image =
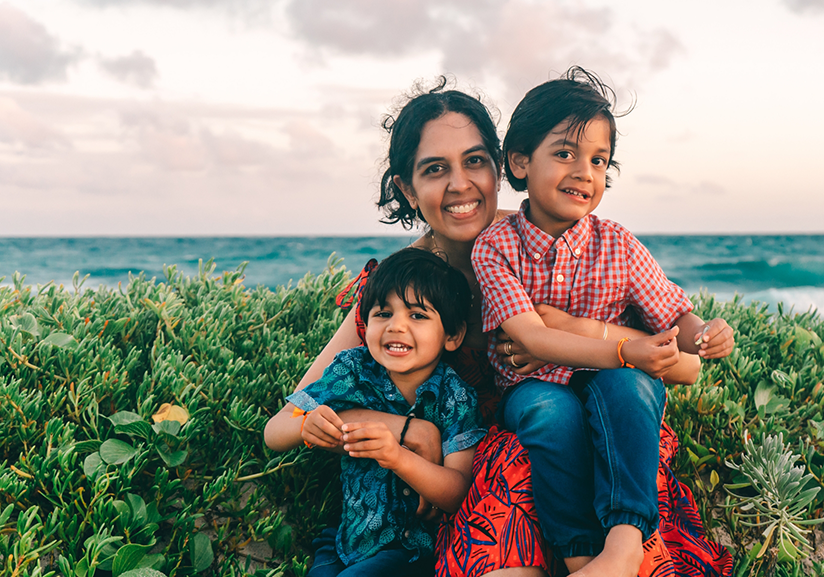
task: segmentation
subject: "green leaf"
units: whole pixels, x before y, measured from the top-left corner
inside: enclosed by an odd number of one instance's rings
[[[3,511],[0,515],[0,526],[3,526],[7,522],[10,517],[12,513],[14,508],[14,504],[9,504]]]
[[[124,463],[133,457],[138,451],[131,445],[117,439],[108,439],[101,445],[99,453],[102,460],[109,464],[118,465]]]
[[[205,533],[196,533],[190,540],[189,545],[191,561],[192,565],[197,573],[204,571],[210,566],[213,560],[213,553],[211,541]]]
[[[120,574],[120,577],[166,577],[166,575],[156,570],[149,568],[144,567],[140,568],[137,568]]]
[[[188,451],[184,450],[180,450],[173,452],[169,452],[169,451],[158,446],[158,453],[167,466],[173,468],[182,464],[188,456]]]
[[[155,424],[151,426],[157,434],[165,433],[170,435],[176,437],[179,432],[181,428],[180,422],[173,420],[165,420]]]
[[[111,503],[117,511],[124,526],[128,526],[131,522],[131,511],[128,505],[125,501],[119,500],[115,500]]]
[[[137,568],[140,562],[144,557],[151,546],[130,543],[122,546],[117,552],[114,557],[112,569],[112,573],[113,577],[118,577],[122,574],[133,569]]]
[[[65,333],[51,333],[40,342],[42,343],[49,344],[58,348],[73,350],[78,348],[78,343],[73,336]]]
[[[86,577],[89,569],[87,557],[83,557],[75,566],[75,577]]]
[[[97,475],[99,471],[104,465],[99,452],[91,453],[85,458],[83,468],[85,476],[90,480],[93,480]]]
[[[760,381],[757,386],[754,395],[754,401],[757,409],[761,409],[761,407],[766,407],[773,395],[775,387],[771,386],[765,381]]]
[[[165,558],[163,554],[158,553],[154,554],[149,554],[143,557],[143,558],[138,564],[137,568],[147,568],[158,569],[163,566],[165,562]]]
[[[80,453],[97,452],[102,442],[98,440],[88,440],[75,443],[74,448],[75,452]]]
[[[147,512],[145,501],[139,496],[128,492],[126,496],[132,514],[132,518],[136,523],[142,524],[146,522]]]
[[[13,327],[34,337],[40,336],[38,324],[34,316],[30,313],[27,312],[20,315],[15,315],[10,318],[10,322]]]
[[[117,433],[124,434],[135,437],[139,437],[147,440],[153,436],[153,431],[151,426],[148,422],[141,420],[115,426],[115,432]]]
[[[114,425],[124,425],[135,422],[142,421],[140,415],[130,411],[120,411],[106,418]]]

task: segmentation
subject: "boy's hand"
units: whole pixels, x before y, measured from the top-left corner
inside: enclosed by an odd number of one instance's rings
[[[343,426],[343,433],[344,449],[352,458],[370,458],[376,460],[380,466],[386,469],[393,470],[397,468],[400,457],[403,450],[388,427],[383,422],[365,422],[361,423],[348,423]]]
[[[659,378],[670,368],[678,362],[679,356],[679,349],[675,339],[680,329],[676,326],[659,334],[627,341],[622,348],[622,356],[626,362],[645,372],[654,378]]]
[[[700,349],[698,353],[703,359],[713,359],[726,357],[731,353],[734,346],[734,332],[724,319],[716,318],[707,322],[704,326],[703,330],[695,335],[695,343]]]
[[[301,436],[305,442],[315,446],[326,448],[334,448],[342,445],[342,438],[343,434],[341,428],[344,423],[336,413],[329,407],[325,405],[321,405],[309,413],[303,425]]]

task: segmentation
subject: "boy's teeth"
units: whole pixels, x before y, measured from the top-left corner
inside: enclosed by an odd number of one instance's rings
[[[475,208],[479,205],[479,201],[475,201],[467,204],[445,207],[447,212],[460,214],[469,212]]]
[[[564,192],[571,195],[576,196],[583,198],[588,198],[588,196],[582,193],[580,193],[576,191],[566,189]]]
[[[388,350],[399,352],[405,351],[411,349],[408,346],[399,344],[391,344],[387,346]]]

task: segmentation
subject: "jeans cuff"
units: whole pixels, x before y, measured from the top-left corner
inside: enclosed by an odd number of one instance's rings
[[[557,545],[552,547],[555,556],[560,559],[583,556],[594,557],[601,553],[604,546],[604,542],[596,543],[590,543],[575,542],[564,545]]]
[[[613,527],[617,525],[630,525],[636,527],[641,531],[644,541],[648,540],[658,527],[658,515],[651,521],[636,513],[625,511],[611,511],[606,517],[601,520],[603,527],[606,533]]]

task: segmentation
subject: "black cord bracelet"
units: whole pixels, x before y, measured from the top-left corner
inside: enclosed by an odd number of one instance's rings
[[[415,413],[410,413],[407,417],[401,433],[399,441],[399,445],[404,445],[404,441],[410,424],[411,419],[415,417]]]

